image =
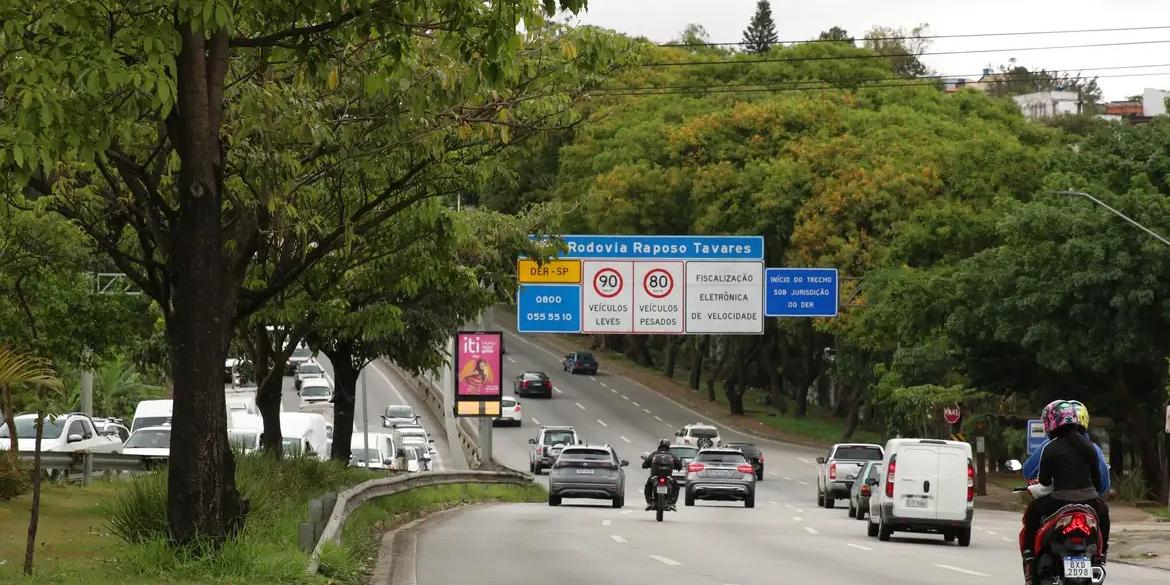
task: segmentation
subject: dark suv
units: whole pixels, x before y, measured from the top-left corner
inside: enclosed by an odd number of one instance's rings
[[[575,374],[580,373],[591,375],[595,375],[598,370],[598,363],[595,357],[590,352],[576,352],[565,355],[563,362],[563,367],[565,371]]]
[[[754,469],[757,481],[763,480],[764,476],[764,457],[762,452],[758,447],[751,443],[747,442],[732,442],[725,445],[726,446],[741,451]]]

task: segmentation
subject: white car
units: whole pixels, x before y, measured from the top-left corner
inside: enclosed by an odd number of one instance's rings
[[[685,426],[675,433],[676,437],[675,444],[693,446],[699,448],[718,448],[722,446],[722,441],[718,429],[713,425],[702,423],[692,423]]]
[[[60,415],[48,415],[43,422],[41,450],[45,452],[69,452],[88,451],[96,453],[120,453],[123,449],[123,442],[117,434],[103,434],[99,433],[88,416],[80,412]],[[17,415],[14,419],[19,451],[35,451],[35,439],[36,413]],[[0,426],[0,450],[9,449],[11,432],[6,423]]]
[[[396,429],[399,433],[403,445],[419,445],[426,448],[427,452],[433,454],[434,450],[431,445],[434,441],[430,439],[425,430],[420,426],[415,426],[401,427],[401,426]]]
[[[147,400],[141,401],[137,404],[130,430],[132,432],[140,428],[152,426],[159,426],[170,422],[173,408],[173,400],[169,399],[159,399],[157,400]]]
[[[514,396],[503,396],[501,399],[501,411],[499,416],[493,419],[493,423],[505,424],[519,427],[522,426],[522,411],[520,402]]]
[[[126,443],[123,454],[156,457],[169,457],[171,430],[170,425],[161,425],[163,426],[145,427],[139,428],[132,433]]]
[[[383,427],[412,426],[418,424],[418,417],[413,411],[412,407],[405,405],[388,405],[382,417],[383,421]]]
[[[297,368],[294,381],[295,387],[299,390],[306,380],[316,378],[324,378],[325,374],[324,370],[319,364],[311,360],[300,364]]]
[[[318,403],[325,403],[330,402],[333,397],[333,388],[325,378],[309,378],[305,379],[299,391],[300,399],[300,407],[303,407]]]
[[[395,467],[392,437],[383,433],[368,433],[368,448],[366,444],[367,437],[360,433],[353,433],[351,440],[351,457],[349,465],[355,467],[366,467],[373,469],[391,470]]]

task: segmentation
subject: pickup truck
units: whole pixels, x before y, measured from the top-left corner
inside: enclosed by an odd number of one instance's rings
[[[41,450],[45,452],[70,452],[119,453],[123,452],[123,443],[116,429],[110,426],[104,426],[102,432],[98,431],[90,417],[82,413],[73,413],[46,416],[43,426]],[[35,446],[35,432],[36,414],[21,414],[14,417],[19,451],[33,451]],[[0,425],[0,449],[9,449],[11,429],[4,425]]]
[[[882,446],[874,444],[860,444],[847,443],[832,445],[827,457],[818,457],[816,461],[818,465],[817,496],[817,505],[832,509],[836,499],[846,499],[850,497],[850,491],[858,474],[868,461],[881,461],[884,455]]]

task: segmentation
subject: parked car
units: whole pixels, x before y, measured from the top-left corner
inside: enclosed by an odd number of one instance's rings
[[[882,459],[883,451],[881,445],[844,443],[832,445],[826,457],[818,457],[816,461],[818,465],[817,496],[817,505],[830,509],[834,507],[835,499],[847,499],[855,479],[863,466],[868,462]]]
[[[434,440],[430,438],[425,430],[422,426],[416,425],[407,426],[401,425],[395,429],[399,434],[403,446],[414,444],[419,446],[425,449],[427,453],[434,454],[433,444]]]
[[[722,441],[718,429],[712,425],[703,423],[693,423],[686,425],[681,429],[675,433],[675,444],[694,446],[701,449],[706,448],[715,448],[722,447]]]
[[[731,448],[739,449],[755,470],[756,477],[757,481],[762,481],[764,477],[764,456],[761,450],[751,442],[728,442],[725,446]]]
[[[126,442],[123,450],[123,454],[165,458],[169,458],[171,428],[168,424],[160,426],[139,428],[132,433]]]
[[[868,483],[868,479],[876,482],[880,474],[881,461],[869,461],[861,470],[850,491],[850,497],[849,516],[864,521],[869,509],[869,503],[873,488],[873,484]]]
[[[696,500],[720,500],[743,501],[746,508],[754,508],[756,479],[754,470],[741,451],[727,448],[700,449],[693,461],[687,465],[687,481],[684,489],[685,505],[693,506]]]
[[[686,466],[698,455],[698,448],[685,445],[672,445],[669,449],[670,453],[681,460],[684,469],[673,471],[673,477],[680,490],[685,486],[687,474]],[[642,457],[643,460],[650,455],[646,452]]]
[[[173,400],[169,399],[160,399],[156,400],[148,400],[140,401],[136,406],[135,411],[130,429],[131,433],[139,428],[151,426],[160,426],[170,422],[173,406]]]
[[[90,418],[98,434],[116,434],[124,443],[129,437],[130,431],[124,424],[121,418]]]
[[[870,499],[867,533],[887,542],[894,532],[908,532],[942,534],[947,542],[957,541],[960,546],[969,546],[972,531],[975,474],[970,443],[930,439],[893,439],[887,442],[879,479],[869,481],[874,489]]]
[[[625,468],[630,463],[619,458],[615,450],[610,445],[570,445],[561,450],[550,471],[548,485],[549,493],[548,500],[549,506],[559,506],[564,498],[609,499],[613,508],[620,508],[624,507],[625,481]]]
[[[430,471],[432,458],[426,446],[404,442],[403,448],[406,459],[407,471],[414,472]]]
[[[324,369],[314,361],[306,361],[298,366],[296,372],[294,382],[296,389],[300,390],[305,380],[311,378],[325,378]]]
[[[249,414],[245,412],[230,412],[228,420],[228,433],[229,443],[233,449],[238,449],[245,453],[249,453],[260,448],[260,441],[263,428],[262,418],[258,415]]]
[[[122,453],[124,444],[117,434],[102,434],[98,433],[90,418],[81,412],[56,415],[50,414],[43,419],[42,430],[41,450],[45,452],[69,452],[88,451],[98,453]],[[37,413],[18,414],[14,419],[15,431],[18,451],[35,451]],[[6,422],[0,426],[0,450],[9,449],[11,432]]]
[[[296,347],[286,362],[286,371],[288,375],[294,375],[300,365],[313,359],[313,352],[306,346],[302,344]]]
[[[412,407],[408,405],[401,405],[393,404],[387,406],[382,417],[383,421],[383,427],[394,427],[398,425],[412,425],[417,424],[419,418],[413,411]]]
[[[395,452],[391,450],[394,443],[388,439],[384,433],[369,433],[368,438],[361,433],[355,433],[351,436],[351,456],[349,465],[355,467],[366,467],[373,469],[389,470],[394,469]]]
[[[538,432],[537,438],[528,440],[530,444],[535,446],[530,453],[530,472],[537,475],[541,473],[542,469],[551,467],[560,453],[565,447],[579,444],[582,442],[573,426],[542,426]]]
[[[329,457],[327,432],[325,419],[322,415],[314,413],[281,412],[280,419],[284,457],[307,456],[325,460]]]
[[[515,397],[509,396],[503,396],[501,399],[501,415],[493,419],[493,423],[506,424],[519,427],[522,426],[522,411],[520,402]]]
[[[563,367],[564,371],[574,374],[580,373],[591,375],[595,375],[598,370],[598,362],[591,352],[574,352],[565,355],[563,362]]]
[[[553,390],[553,386],[550,379],[544,372],[536,371],[527,371],[516,376],[513,381],[513,390],[515,395],[520,397],[531,396],[547,398],[551,398]]]
[[[314,404],[331,402],[333,397],[333,389],[328,380],[323,378],[309,378],[305,379],[298,393],[300,396],[300,408]]]

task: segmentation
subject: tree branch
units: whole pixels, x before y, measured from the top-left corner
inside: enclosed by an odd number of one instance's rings
[[[309,36],[333,31],[348,22],[387,3],[383,2],[373,5],[368,9],[357,9],[346,12],[332,20],[304,27],[295,27],[271,34],[256,37],[240,38],[232,38],[229,42],[230,47],[265,47],[278,46],[280,42],[286,39]]]

